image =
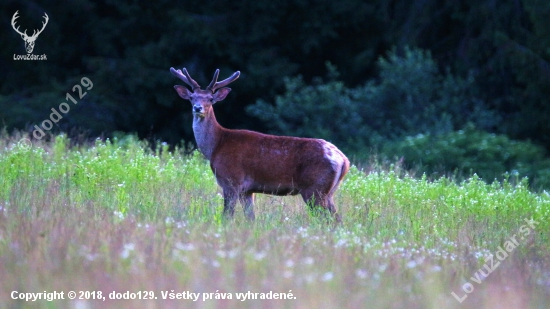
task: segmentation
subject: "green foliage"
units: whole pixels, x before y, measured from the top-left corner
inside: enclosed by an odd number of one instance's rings
[[[286,93],[276,97],[274,106],[263,100],[248,107],[247,111],[265,122],[275,132],[280,134],[323,138],[337,143],[344,149],[356,153],[381,144],[388,139],[394,139],[416,134],[443,133],[459,129],[467,122],[471,122],[482,128],[494,126],[497,118],[476,95],[473,75],[463,78],[451,74],[448,69],[445,74],[440,72],[430,53],[419,49],[405,48],[403,55],[399,55],[395,48],[386,57],[379,59],[380,81],[370,80],[365,85],[354,88],[347,88],[341,81],[337,80],[338,74],[334,66],[328,64],[328,80],[315,79],[311,85],[307,85],[301,76],[285,79]]]
[[[345,87],[344,83],[337,80],[338,74],[334,66],[327,64],[328,74],[328,82],[323,82],[320,78],[315,79],[312,85],[307,85],[301,76],[284,78],[286,90],[285,94],[275,97],[275,106],[263,100],[259,100],[256,104],[247,107],[247,111],[252,115],[259,118],[272,128],[274,133],[297,136],[321,138],[341,144],[342,148],[355,152],[365,149],[373,132],[366,126],[361,112],[364,108],[363,103],[358,101],[353,95],[351,90]]]
[[[475,175],[457,184],[445,176],[430,182],[425,176],[418,180],[403,173],[391,172],[373,172],[367,175],[356,167],[352,167],[341,190],[346,197],[345,201],[357,207],[350,208],[346,216],[356,219],[363,218],[367,227],[375,232],[378,237],[391,238],[396,236],[385,234],[389,231],[401,231],[411,242],[422,241],[427,247],[444,239],[457,239],[461,228],[455,229],[450,226],[475,228],[481,225],[490,229],[497,235],[504,238],[511,231],[503,226],[515,224],[517,214],[526,211],[524,215],[538,212],[537,207],[530,206],[538,203],[538,195],[531,192],[523,181],[515,184],[508,182],[487,184]],[[480,235],[475,236],[473,232],[470,236],[480,245],[489,240]],[[542,211],[550,216],[550,209]],[[363,213],[366,207],[369,213]],[[547,196],[544,192],[541,196]]]
[[[91,205],[106,212],[114,218],[134,217],[140,220],[183,220],[187,222],[221,222],[222,199],[215,178],[206,161],[198,152],[185,156],[179,151],[171,152],[163,145],[156,152],[132,135],[105,141],[97,140],[93,145],[71,148],[66,135],[59,135],[52,142],[35,144],[29,149],[15,140],[4,137],[0,142],[0,205],[22,213],[32,213],[37,200],[50,201],[65,211]],[[350,228],[360,223],[364,228],[356,231],[362,235],[382,241],[397,239],[406,242],[429,238],[432,246],[444,240],[454,239],[464,223],[473,224],[487,223],[482,227],[491,231],[492,236],[503,235],[519,223],[517,218],[532,218],[541,222],[541,229],[547,229],[550,222],[550,201],[547,194],[530,192],[524,182],[483,183],[476,175],[458,184],[445,177],[430,182],[426,177],[417,180],[396,169],[391,171],[379,170],[367,174],[353,165],[335,198],[346,225]],[[308,216],[308,208],[297,195],[295,205],[284,207],[286,199],[258,194],[258,206],[259,220],[272,227],[286,222],[300,226],[311,223],[323,228],[324,216]],[[449,138],[455,138],[457,147],[448,146],[447,152],[433,155],[444,157],[461,146],[472,153],[476,151],[467,145],[486,143],[485,147],[495,147],[493,157],[506,152],[511,157],[525,154],[517,153],[525,144],[511,142],[500,136],[486,136],[478,131],[470,129],[463,132],[449,134]],[[517,160],[538,160],[540,148],[530,146],[531,155],[521,157]],[[484,234],[479,236],[477,246],[493,239]],[[472,159],[473,163],[488,164],[480,159]],[[549,235],[544,234],[539,241],[548,241]],[[239,210],[237,217],[245,219]]]
[[[492,134],[476,129],[473,125],[469,125],[463,130],[455,131],[442,134],[421,134],[386,144],[383,151],[387,156],[403,157],[408,165],[418,167],[420,172],[430,175],[440,175],[452,172],[460,178],[468,177],[474,173],[486,181],[509,179],[510,175],[516,182],[518,178],[527,177],[531,180],[532,187],[538,189],[542,188],[550,189],[550,162],[544,149],[530,142],[514,141],[503,135]]]
[[[497,117],[477,95],[475,83],[472,73],[465,78],[451,74],[449,69],[442,73],[433,59],[430,52],[416,48],[412,49],[405,46],[402,56],[395,48],[389,52],[386,58],[381,57],[378,62],[380,70],[380,82],[369,81],[366,85],[355,90],[359,101],[364,101],[370,117],[365,119],[366,123],[372,126],[385,138],[398,138],[412,134],[441,133],[448,132],[461,128],[466,122],[471,122],[482,128],[490,128],[497,124]]]
[[[68,139],[64,134],[56,137],[51,149],[43,148],[40,143],[29,149],[18,143],[11,146],[0,155],[0,199],[8,199],[17,196],[23,182],[29,182],[25,186],[40,193],[34,194],[47,194],[43,191],[44,183],[58,181],[73,203],[84,204],[93,201],[112,211],[116,211],[122,214],[132,213],[147,217],[157,215],[159,200],[172,199],[186,188],[192,188],[198,192],[213,191],[216,186],[212,173],[206,170],[206,163],[197,152],[192,156],[182,156],[179,150],[169,154],[167,145],[163,145],[156,152],[152,152],[147,144],[138,141],[136,137],[131,136],[104,142],[97,140],[94,146],[68,150]],[[174,216],[181,216],[181,205],[174,204],[169,212]],[[16,200],[12,202],[27,208],[28,204]],[[199,207],[198,212],[209,212],[209,208]],[[203,198],[198,196],[191,199],[197,202]],[[190,206],[189,211],[196,209]],[[133,192],[142,192],[137,195]]]

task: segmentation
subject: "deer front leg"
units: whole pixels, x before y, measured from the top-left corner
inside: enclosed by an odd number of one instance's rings
[[[251,221],[255,221],[255,216],[253,206],[254,208],[254,194],[252,193],[242,193],[240,197],[240,201],[243,206],[244,214],[247,219]]]
[[[224,217],[228,218],[232,218],[234,214],[235,207],[237,200],[237,194],[236,194],[232,191],[228,190],[224,190],[223,192],[224,200],[224,206],[223,213]]]

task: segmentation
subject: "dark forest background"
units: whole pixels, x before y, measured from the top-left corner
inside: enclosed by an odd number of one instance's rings
[[[230,86],[233,90],[226,100],[215,105],[218,121],[227,128],[243,128],[279,134],[324,138],[334,143],[358,162],[374,155],[391,160],[402,159],[406,164],[430,175],[453,173],[458,176],[476,173],[488,181],[529,176],[534,187],[550,188],[550,0],[470,0],[454,1],[426,0],[318,1],[308,0],[164,1],[1,1],[0,6],[0,129],[32,131],[66,100],[66,95],[85,76],[93,82],[93,87],[48,133],[64,132],[92,136],[119,136],[125,133],[135,133],[141,138],[175,144],[193,141],[190,104],[180,99],[172,87],[182,83],[168,72],[170,67],[186,67],[199,84],[206,85],[217,67],[222,79],[239,69],[242,76]],[[49,15],[49,23],[37,39],[34,54],[48,56],[46,61],[14,61],[14,54],[26,54],[22,38],[12,29],[11,18],[17,10],[20,16],[16,24],[30,33],[40,28],[44,11]]]

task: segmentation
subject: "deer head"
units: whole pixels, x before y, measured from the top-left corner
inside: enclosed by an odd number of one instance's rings
[[[20,34],[25,43],[25,47],[28,54],[32,53],[33,49],[34,49],[35,41],[40,33],[42,32],[47,24],[49,19],[48,15],[45,12],[43,18],[45,18],[45,22],[42,22],[43,25],[41,30],[33,30],[33,35],[29,37],[26,33],[27,29],[23,32],[19,31],[19,25],[16,29],[16,19],[20,17],[16,14],[18,14],[18,11],[16,11],[13,16],[12,19],[11,24],[13,28],[16,32]]]
[[[217,81],[219,73],[219,69],[217,69],[211,82],[205,90],[200,89],[200,85],[194,80],[190,76],[185,67],[182,72],[182,70],[171,68],[170,70],[172,74],[180,79],[193,88],[191,91],[185,87],[180,85],[173,86],[181,98],[191,101],[194,115],[200,118],[204,118],[211,113],[211,108],[213,104],[224,99],[232,89],[225,86],[237,79],[240,75],[240,71],[237,71],[228,78],[220,82]]]

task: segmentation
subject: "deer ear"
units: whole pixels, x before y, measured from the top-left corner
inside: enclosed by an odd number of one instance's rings
[[[224,100],[231,90],[231,88],[225,87],[221,88],[213,95],[214,102],[216,102]]]
[[[188,100],[191,100],[191,96],[192,94],[186,87],[179,85],[175,85],[174,87],[177,92],[181,98]]]

